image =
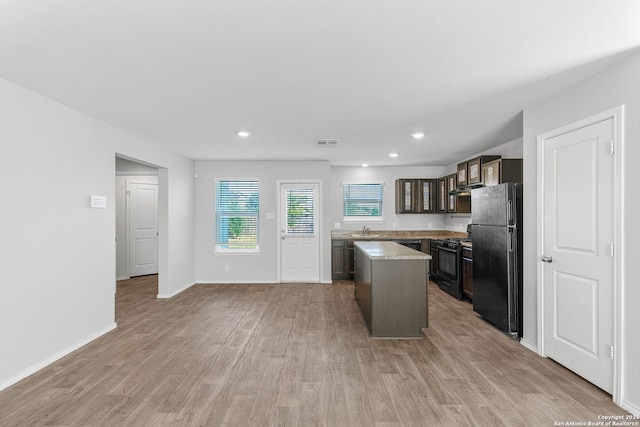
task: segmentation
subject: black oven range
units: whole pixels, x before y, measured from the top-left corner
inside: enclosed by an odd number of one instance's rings
[[[447,238],[436,240],[437,260],[437,274],[433,278],[441,289],[461,301],[463,295],[462,290],[462,276],[461,243],[471,241],[471,239],[465,238]]]

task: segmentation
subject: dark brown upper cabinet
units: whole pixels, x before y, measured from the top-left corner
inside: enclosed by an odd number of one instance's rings
[[[437,180],[433,179],[398,179],[396,182],[396,213],[436,213],[437,188]]]
[[[460,184],[463,185],[474,185],[483,184],[482,173],[482,166],[487,163],[495,160],[500,159],[501,156],[497,155],[484,155],[471,159],[466,162],[467,166],[467,180],[466,184]]]
[[[487,163],[482,166],[482,180],[485,186],[497,185],[506,182],[513,182],[522,183],[522,159],[499,159]]]
[[[458,185],[457,184],[457,174],[453,174],[446,177],[446,190],[448,199],[447,200],[447,207],[446,211],[449,212],[453,212],[453,213],[457,212],[457,195],[451,194],[450,193],[456,190]]]
[[[445,213],[471,213],[471,199],[469,191],[465,191],[461,192],[459,189],[459,184],[457,180],[458,174],[456,173],[439,179],[438,182],[438,212]]]
[[[447,181],[446,177],[441,177],[443,178],[438,179],[438,202],[437,211],[441,213],[446,213],[447,211],[448,196],[447,185]]]
[[[416,213],[418,206],[418,197],[417,193],[418,183],[418,179],[396,179],[396,213]]]
[[[436,213],[437,189],[437,180],[433,179],[418,179],[418,192],[419,196],[418,205],[418,209],[420,213]]]
[[[457,167],[457,182],[458,186],[466,186],[468,183],[468,162],[462,162],[464,163],[459,163]]]

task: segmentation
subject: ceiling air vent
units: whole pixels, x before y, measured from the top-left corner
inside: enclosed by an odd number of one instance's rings
[[[336,147],[338,143],[338,139],[317,139],[316,142],[317,147]]]

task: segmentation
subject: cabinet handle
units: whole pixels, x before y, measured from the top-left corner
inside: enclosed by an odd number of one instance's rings
[[[542,256],[541,260],[542,262],[551,263],[553,261],[552,257]]]

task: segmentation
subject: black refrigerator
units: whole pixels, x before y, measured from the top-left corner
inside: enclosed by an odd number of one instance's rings
[[[490,322],[513,337],[522,337],[522,184],[512,183],[505,183],[498,185],[474,189],[471,192],[472,210],[473,280],[473,310]]]

